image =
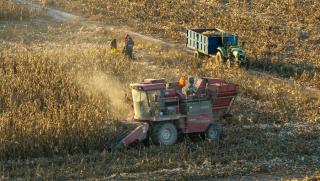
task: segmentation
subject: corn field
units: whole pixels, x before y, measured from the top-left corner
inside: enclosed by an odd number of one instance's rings
[[[0,0],[0,20],[23,20],[34,16],[38,14],[40,12],[36,12],[35,10],[30,10],[29,8],[20,6],[16,4],[13,0]]]
[[[319,75],[320,65],[319,61],[320,57],[319,53],[320,49],[319,45],[320,41],[319,31],[320,23],[320,3],[316,0],[290,0],[280,1],[274,0],[244,1],[234,0],[222,1],[218,0],[196,1],[172,1],[166,0],[159,2],[146,0],[136,1],[121,0],[117,1],[80,0],[76,1],[49,1],[47,3],[54,6],[61,7],[67,10],[85,15],[95,20],[100,20],[117,25],[127,25],[137,31],[163,38],[185,42],[185,28],[217,27],[227,31],[236,32],[240,37],[240,41],[246,42],[245,48],[250,58],[254,63],[254,68],[261,70],[275,73],[285,77],[294,77],[297,81],[310,83],[313,86],[320,87],[319,83],[320,79]]]
[[[135,53],[136,59],[130,62],[121,54],[111,54],[106,41],[115,37],[119,39],[123,36],[103,29],[90,29],[78,24],[64,24],[44,21],[41,16],[34,16],[31,11],[22,16],[25,21],[6,25],[0,37],[0,178],[49,179],[103,179],[110,178],[115,180],[142,179],[175,179],[179,180],[223,177],[253,173],[291,173],[319,171],[320,102],[319,95],[311,92],[304,88],[258,74],[254,74],[237,67],[227,68],[210,60],[204,61],[195,59],[182,52],[172,49],[167,49],[144,40],[136,39]],[[314,68],[319,66],[318,46],[317,13],[304,12],[305,8],[318,8],[320,4],[313,1],[247,1],[243,4],[238,1],[165,1],[158,3],[151,1],[100,1],[96,0],[68,1],[48,1],[44,3],[72,10],[80,4],[83,13],[92,18],[125,24],[135,20],[136,25],[132,28],[157,36],[182,41],[184,27],[199,26],[203,24],[209,27],[218,25],[223,28],[239,33],[241,38],[247,41],[247,48],[252,56],[257,54],[259,62],[267,61],[283,65],[308,63]],[[202,141],[193,141],[187,137],[172,147],[148,146],[141,145],[121,151],[109,151],[103,150],[105,143],[122,131],[122,122],[131,112],[131,95],[129,84],[148,78],[165,78],[169,81],[176,81],[182,73],[198,77],[207,76],[220,77],[240,85],[240,91],[232,110],[233,118],[221,120],[223,136],[219,143]],[[21,20],[21,10],[9,1],[0,1],[0,18],[7,20]],[[296,78],[299,83],[318,86],[319,82],[313,68],[311,72],[304,71]],[[306,25],[304,31],[309,32],[309,38],[302,40],[292,26],[301,20],[294,13],[299,13]],[[273,44],[278,44],[269,51],[276,52],[272,60],[263,59],[265,48]],[[296,47],[292,54],[279,55],[289,44]],[[260,11],[266,12],[263,16],[268,18],[264,21],[257,20]],[[240,11],[245,10],[253,15],[241,15]],[[208,17],[205,12],[213,12]],[[305,55],[300,59],[290,59]],[[274,24],[281,25],[278,30]],[[129,18],[119,13],[125,13]],[[275,23],[271,21],[276,16]],[[283,26],[289,26],[284,31]]]

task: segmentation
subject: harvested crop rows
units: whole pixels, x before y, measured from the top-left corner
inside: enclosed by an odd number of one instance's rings
[[[318,96],[301,90],[297,87],[262,76],[252,74],[239,68],[225,69],[223,65],[217,65],[210,62],[202,63],[176,50],[167,49],[144,40],[136,39],[135,61],[130,62],[122,54],[109,54],[107,43],[112,37],[123,38],[119,34],[107,31],[103,28],[94,29],[77,24],[62,24],[40,17],[31,18],[26,15],[26,21],[7,25],[1,30],[8,36],[0,36],[0,72],[1,76],[0,103],[0,157],[2,161],[0,170],[4,177],[22,178],[83,178],[103,178],[120,179],[133,178],[184,179],[233,176],[254,173],[276,173],[280,171],[308,173],[312,175],[317,172],[320,164],[319,135],[320,101]],[[159,78],[165,77],[169,80],[175,80],[182,73],[198,76],[217,76],[240,85],[240,94],[232,110],[234,117],[227,120],[222,120],[224,134],[220,143],[194,142],[187,138],[172,147],[160,147],[151,145],[147,147],[137,147],[122,151],[108,152],[102,150],[104,143],[115,136],[121,129],[121,120],[126,119],[131,103],[128,83],[140,81],[146,77]],[[33,27],[31,32],[29,26]]]
[[[255,62],[253,68],[263,71],[268,71],[286,77],[292,77],[302,84],[308,84],[319,88],[319,58],[319,40],[320,15],[318,10],[320,5],[317,0],[297,1],[269,1],[264,0],[243,2],[237,0],[221,1],[170,1],[165,0],[160,3],[151,1],[130,1],[126,0],[116,1],[109,1],[87,0],[67,2],[62,0],[58,1],[49,1],[47,3],[70,11],[85,15],[93,20],[98,20],[105,21],[110,24],[127,26],[134,30],[166,39],[175,40],[183,42],[185,38],[185,28],[216,27],[239,34],[241,40],[246,42],[246,48],[251,60]]]

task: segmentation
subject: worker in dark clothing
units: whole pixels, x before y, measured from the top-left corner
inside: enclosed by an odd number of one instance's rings
[[[197,88],[195,86],[195,81],[194,77],[190,76],[188,78],[188,85],[189,83],[187,93],[189,95],[195,95],[196,91],[197,93]]]
[[[123,50],[123,54],[124,52],[128,57],[129,59],[133,59],[133,50],[134,42],[131,37],[127,34],[125,38],[125,45]]]
[[[127,42],[127,41],[130,36],[127,34],[125,36],[125,42]]]

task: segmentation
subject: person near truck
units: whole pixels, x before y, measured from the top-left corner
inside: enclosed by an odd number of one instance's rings
[[[119,52],[117,48],[117,40],[116,39],[112,39],[111,43],[110,44],[110,51],[113,55],[114,54]]]
[[[134,42],[132,38],[127,34],[126,33],[125,40],[125,47],[124,45],[123,53],[125,53],[128,57],[129,59],[133,59],[133,50]]]

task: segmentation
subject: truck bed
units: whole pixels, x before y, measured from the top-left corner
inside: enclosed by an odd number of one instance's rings
[[[216,28],[212,28],[214,29],[189,29],[191,30],[198,33],[208,37],[214,37],[212,36],[221,37],[223,33],[225,37],[226,36],[232,36],[232,33],[223,31],[223,30]]]
[[[209,56],[217,53],[218,49],[219,46],[223,46],[228,43],[235,46],[238,42],[238,36],[235,35],[229,32],[224,32],[224,31],[217,28],[213,28],[211,29],[187,29],[187,40],[186,44],[187,48],[189,48],[193,50]]]

